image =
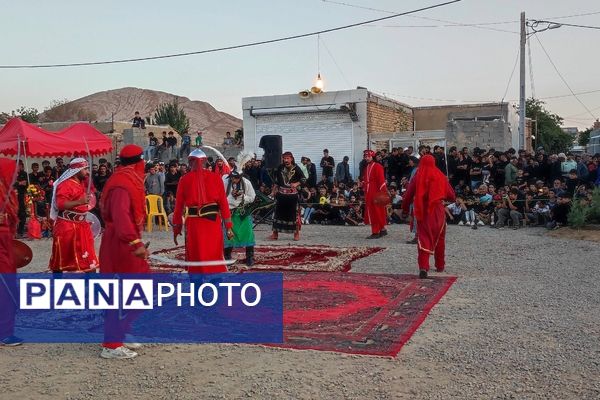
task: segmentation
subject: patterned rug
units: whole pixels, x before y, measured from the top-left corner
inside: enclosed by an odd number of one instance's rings
[[[255,246],[255,264],[251,270],[258,271],[298,271],[307,272],[314,271],[337,272],[346,272],[350,270],[352,261],[371,255],[384,249],[379,247],[340,247],[318,246]],[[184,260],[184,246],[154,252],[154,254],[173,259]],[[239,262],[229,267],[229,272],[239,272],[246,269],[245,264],[245,249],[236,249],[233,255]],[[153,271],[158,273],[181,272],[180,268],[151,261],[151,267]]]
[[[321,350],[348,353],[394,357],[426,318],[431,309],[443,297],[457,277],[439,277],[423,280],[413,275],[390,275],[330,273],[309,273],[291,272],[284,274],[284,333],[285,343],[272,345],[276,347]]]

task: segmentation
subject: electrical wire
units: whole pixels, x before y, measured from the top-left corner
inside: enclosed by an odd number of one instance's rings
[[[115,64],[154,60],[204,54],[262,45],[302,38],[338,31],[355,27],[380,21],[391,19],[448,5],[460,2],[463,0],[450,0],[445,2],[405,12],[395,14],[388,16],[322,30],[308,33],[249,43],[218,48],[196,51],[155,56],[103,61],[71,63],[46,64],[36,65],[0,65],[0,69],[15,69],[38,68],[75,67],[83,66]]]
[[[519,34],[518,32],[505,30],[502,29],[486,27],[481,24],[465,24],[452,21],[433,18],[421,16],[414,16],[406,15],[415,18],[433,21],[446,23],[447,24],[453,24],[450,26],[468,26],[476,28],[502,32],[515,34]],[[395,13],[392,11],[385,10],[369,7],[363,6],[331,0],[321,0],[324,2],[339,5],[356,8],[385,13],[391,14]]]
[[[595,117],[590,110],[579,98],[572,89],[558,69],[549,54],[544,47],[539,38],[539,36],[534,34],[534,35],[551,64],[563,82],[567,87],[573,96],[584,108],[590,115],[592,118],[596,118]]]

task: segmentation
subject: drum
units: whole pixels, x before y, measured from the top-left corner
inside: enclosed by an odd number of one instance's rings
[[[18,240],[13,240],[13,244],[15,264],[17,269],[22,268],[28,265],[31,261],[33,256],[31,248],[26,244]]]
[[[100,222],[98,218],[92,213],[87,211],[86,216],[86,220],[91,226],[92,234],[94,238],[95,239],[99,237],[102,233],[102,227]]]
[[[373,198],[375,205],[381,206],[385,206],[391,203],[391,199],[389,193],[386,191],[381,191],[377,193],[376,193]]]

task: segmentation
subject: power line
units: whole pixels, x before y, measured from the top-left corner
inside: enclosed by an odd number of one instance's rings
[[[206,50],[155,56],[105,61],[55,64],[33,65],[0,65],[0,69],[14,69],[37,68],[72,67],[98,65],[113,64],[135,62],[171,58],[210,53],[262,45],[285,41],[338,31],[363,25],[399,17],[440,7],[448,5],[462,1],[463,0],[451,0],[445,2],[413,10],[375,19],[360,22],[337,27],[314,32],[255,42]]]
[[[501,29],[482,26],[479,26],[483,24],[465,24],[457,22],[446,20],[427,17],[421,16],[411,16],[409,17],[439,22],[442,22],[448,24],[453,24],[450,26],[469,26],[480,29],[483,29],[508,33],[518,34],[518,32],[505,30]],[[343,2],[331,0],[321,0],[324,2],[339,5],[366,10],[386,13],[391,14],[395,13],[392,11],[384,10],[375,8],[357,5]]]
[[[539,35],[534,35],[548,59],[559,76],[563,82],[567,87],[571,93],[576,99],[592,117],[592,118],[596,118],[595,117],[589,109],[577,96],[558,69],[550,56],[544,47],[540,40],[538,36]]]

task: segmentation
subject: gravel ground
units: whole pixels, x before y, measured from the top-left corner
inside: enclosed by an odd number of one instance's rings
[[[283,399],[392,399],[405,398],[428,399],[549,399],[600,399],[600,292],[597,281],[600,250],[596,243],[547,237],[541,228],[496,231],[484,226],[478,230],[452,226],[447,235],[447,271],[458,276],[458,280],[395,359],[338,354],[327,352],[286,350],[245,345],[150,345],[141,350],[138,359],[121,361],[99,359],[98,345],[25,345],[19,348],[0,348],[0,399],[7,399],[192,399],[266,398]],[[375,245],[386,247],[385,251],[355,262],[351,271],[374,273],[416,273],[416,246],[405,244],[407,227],[403,224],[389,227],[390,235],[377,241],[366,240],[367,227],[309,226],[303,228],[302,244]],[[49,241],[30,242],[36,257],[27,272],[45,269],[50,247]],[[153,249],[171,247],[170,236],[164,233],[147,234]],[[259,243],[269,234],[263,224],[256,230]],[[288,236],[283,235],[278,244],[286,245]]]

